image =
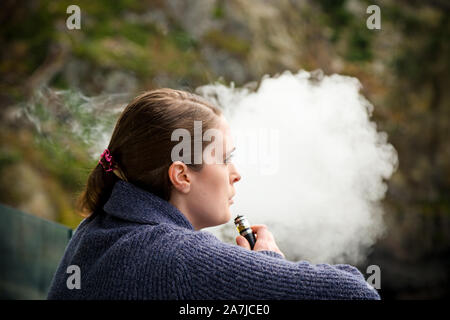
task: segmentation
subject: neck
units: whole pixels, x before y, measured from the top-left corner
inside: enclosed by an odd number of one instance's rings
[[[200,225],[196,220],[194,215],[190,213],[189,209],[184,199],[177,194],[172,194],[168,202],[172,204],[174,206],[185,216],[187,220],[191,223],[195,230],[199,230],[204,227]]]

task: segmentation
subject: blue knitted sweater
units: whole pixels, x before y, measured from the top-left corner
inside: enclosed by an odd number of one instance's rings
[[[127,182],[118,181],[101,213],[83,220],[77,228],[56,271],[47,299],[379,299],[378,292],[366,283],[362,274],[354,267],[347,265],[311,264],[305,261],[293,262],[272,251],[251,251],[235,245],[222,242],[210,232],[197,231],[179,210],[168,202]],[[80,288],[68,288],[67,281],[72,273],[70,265],[79,266]]]

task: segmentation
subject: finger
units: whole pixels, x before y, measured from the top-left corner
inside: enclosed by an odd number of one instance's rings
[[[237,245],[247,249],[249,250],[251,249],[250,246],[249,242],[242,236],[240,236],[240,235],[236,237],[236,241]]]
[[[252,231],[257,235],[257,237],[263,238],[271,236],[270,235],[270,233],[266,225],[261,224],[259,225],[255,225],[251,226]]]
[[[267,226],[263,224],[255,224],[257,225],[252,225],[251,227],[253,231],[257,231],[261,229],[267,229]]]

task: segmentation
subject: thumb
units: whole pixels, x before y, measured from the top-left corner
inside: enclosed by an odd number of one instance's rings
[[[249,242],[242,236],[240,236],[240,235],[236,237],[236,241],[237,245],[249,250],[251,250]]]

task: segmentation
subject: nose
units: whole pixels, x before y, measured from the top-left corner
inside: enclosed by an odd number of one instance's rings
[[[241,176],[234,165],[232,165],[233,169],[231,172],[230,176],[230,180],[231,184],[235,184],[234,183],[239,181],[240,179],[241,181]]]

